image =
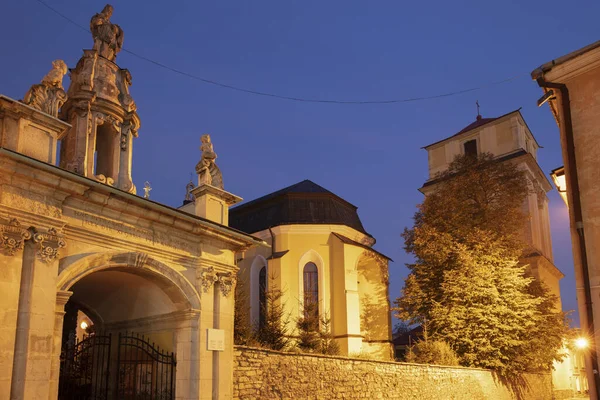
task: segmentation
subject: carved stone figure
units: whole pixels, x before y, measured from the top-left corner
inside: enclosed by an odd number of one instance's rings
[[[146,199],[149,199],[150,197],[150,192],[152,189],[150,182],[146,181],[144,185],[144,196],[142,196]]]
[[[94,41],[93,49],[97,51],[100,56],[105,58],[110,61],[114,61],[118,52],[121,50],[124,37],[122,29],[117,25],[110,22],[110,18],[113,12],[113,8],[111,5],[107,4],[101,12],[94,15],[90,22],[90,28]]]
[[[196,166],[196,170],[198,177],[199,185],[205,184],[211,185],[220,189],[223,189],[223,181],[221,172],[215,162],[217,156],[214,151],[210,136],[211,135],[206,134],[201,136],[201,145],[200,149],[202,152],[202,156],[200,161]]]
[[[195,186],[191,180],[186,186],[186,196],[185,194],[184,202],[192,202],[194,201],[194,197],[192,193],[191,194],[192,190],[196,187]]]
[[[64,76],[68,71],[66,63],[61,60],[56,60],[52,62],[52,69],[45,75],[40,84],[32,85],[24,97],[23,103],[55,117],[57,117],[60,108],[67,101],[67,94],[63,88],[62,81]]]

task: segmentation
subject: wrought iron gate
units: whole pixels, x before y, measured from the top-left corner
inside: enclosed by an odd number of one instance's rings
[[[117,378],[117,398],[125,400],[174,400],[175,389],[174,385],[175,361],[174,353],[164,352],[143,336],[125,333],[119,335],[118,371]]]
[[[111,335],[91,335],[78,342],[67,343],[63,348],[60,361],[59,400],[69,400],[108,399]]]
[[[111,335],[102,335],[94,334],[86,337],[79,342],[67,343],[63,348],[60,361],[59,400],[106,400],[110,399],[127,400],[173,400],[175,396],[174,376],[176,363],[174,353],[164,352],[142,335],[129,333],[119,333],[116,364],[111,365]],[[116,367],[116,374],[111,374],[112,367]]]

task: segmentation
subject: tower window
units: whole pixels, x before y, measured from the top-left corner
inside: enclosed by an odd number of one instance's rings
[[[463,145],[464,147],[464,154],[468,156],[473,156],[473,157],[477,156],[477,140],[475,139],[474,139],[466,141]]]

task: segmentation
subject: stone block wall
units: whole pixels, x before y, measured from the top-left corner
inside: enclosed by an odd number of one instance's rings
[[[234,399],[311,399],[318,400],[341,399],[396,399],[441,400],[445,399],[500,400],[552,400],[551,374],[528,374],[517,384],[504,384],[488,370],[470,368],[437,366],[364,360],[339,357],[287,353],[237,346],[234,353]]]

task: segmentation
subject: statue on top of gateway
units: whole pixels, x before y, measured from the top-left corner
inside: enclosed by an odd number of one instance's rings
[[[100,13],[95,14],[90,21],[90,28],[94,41],[93,49],[97,51],[99,55],[111,61],[114,61],[117,53],[121,50],[123,43],[124,36],[123,31],[119,25],[109,22],[113,12],[113,7],[109,4],[107,4]]]

